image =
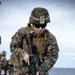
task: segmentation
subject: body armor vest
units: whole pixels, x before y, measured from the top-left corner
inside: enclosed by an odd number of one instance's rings
[[[46,31],[44,31],[43,35],[39,37],[33,37],[35,36],[31,35],[31,42],[32,46],[33,50],[32,48],[34,54],[39,55],[44,55],[44,54],[46,50],[47,45],[46,41],[47,43],[48,32]],[[23,40],[23,49],[27,51],[29,54],[29,50],[26,39],[25,37]],[[30,28],[26,29],[26,30],[29,35],[30,30],[28,29]],[[28,33],[28,31],[29,31],[29,32]]]
[[[5,59],[6,60],[2,61],[2,69],[8,69],[8,61]]]

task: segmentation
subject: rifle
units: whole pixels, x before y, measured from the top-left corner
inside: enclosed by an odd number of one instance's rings
[[[33,52],[32,52],[32,45],[31,44],[30,36],[29,35],[27,36],[27,44],[28,44],[29,48],[30,51],[29,50],[30,58],[29,58],[29,62],[31,63],[28,66],[24,71],[26,73],[26,70],[28,71],[29,74],[31,74],[31,75],[36,75],[36,72],[38,71],[38,57],[33,55]],[[27,70],[28,69],[28,70]]]

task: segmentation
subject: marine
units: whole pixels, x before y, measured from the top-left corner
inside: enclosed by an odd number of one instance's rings
[[[8,70],[8,74],[10,75],[14,75],[14,69],[13,65],[14,61],[13,54],[11,54],[10,59],[8,61],[8,67],[9,65]]]
[[[1,68],[2,62],[1,57],[2,59],[2,54],[0,52],[0,75],[1,75],[2,67]]]
[[[2,70],[2,73],[4,73],[4,75],[7,75],[8,67],[8,60],[6,58],[6,51],[3,51],[2,54],[2,62],[1,66]]]
[[[38,72],[37,70],[36,75],[49,75],[48,72],[53,66],[57,60],[58,58],[58,54],[59,50],[57,41],[55,36],[47,29],[46,28],[48,22],[49,24],[50,20],[49,14],[47,10],[47,9],[41,7],[37,7],[33,9],[30,16],[29,21],[29,22],[26,27],[23,27],[18,30],[12,37],[10,45],[10,50],[13,55],[14,53],[15,58],[14,59],[14,75],[30,75],[30,73],[24,73],[25,66],[26,68],[29,64],[29,47],[27,41],[27,36],[29,35],[31,39],[32,49],[33,55],[37,56],[39,57],[38,61],[39,59],[38,66]]]

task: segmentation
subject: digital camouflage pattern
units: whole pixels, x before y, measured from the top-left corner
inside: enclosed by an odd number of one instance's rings
[[[53,67],[53,66],[55,63],[58,57],[58,52],[59,50],[57,42],[55,36],[46,29],[45,29],[44,33],[39,37],[38,37],[35,35],[33,34],[35,33],[31,34],[32,42],[31,40],[33,47],[34,45],[33,53],[34,53],[40,57],[41,55],[42,57],[43,62],[42,60],[42,62],[40,61],[41,62],[39,66],[39,69],[40,75],[42,75],[42,73],[45,73],[45,75],[48,75],[48,72],[51,67]],[[27,33],[28,27],[24,27],[20,29],[13,35],[10,45],[10,49],[12,54],[14,54],[14,58],[15,56],[14,61],[15,59],[14,63],[15,71],[15,75],[16,75],[16,73],[19,75],[26,75],[23,73],[23,69],[28,65],[23,61],[23,57],[27,52],[28,54],[29,50],[26,40]],[[29,29],[30,33],[33,31],[32,30],[32,26],[30,31]]]
[[[2,61],[1,67],[4,72],[5,75],[7,75],[8,65],[8,61],[5,57]]]
[[[11,56],[9,57],[11,57],[8,61],[8,68],[9,66],[8,71],[9,75],[14,75],[14,66],[13,68],[14,59],[12,53]]]
[[[32,12],[31,11],[31,15],[29,19],[29,23],[42,24],[49,23],[50,21],[50,19],[48,11],[44,8],[38,7],[39,8],[34,8]]]
[[[1,70],[2,70],[1,66],[2,62],[1,60],[2,56],[1,52],[0,54],[0,75],[1,75]]]

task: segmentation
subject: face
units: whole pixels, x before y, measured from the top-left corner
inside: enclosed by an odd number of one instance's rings
[[[40,35],[44,32],[46,25],[47,24],[41,25],[35,24],[34,26],[33,24],[34,32],[35,33],[37,34]]]

